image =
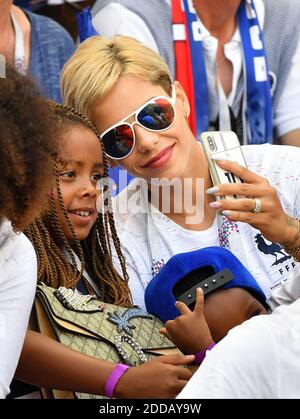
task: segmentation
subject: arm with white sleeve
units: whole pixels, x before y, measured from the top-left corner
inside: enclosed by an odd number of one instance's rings
[[[11,231],[4,242],[0,246],[0,351],[0,398],[5,398],[9,391],[9,387],[14,375],[17,366],[23,343],[33,302],[37,280],[37,264],[35,252],[30,242],[23,234],[17,235]],[[2,236],[4,225],[0,227],[0,239]]]
[[[287,145],[300,146],[300,109],[298,105],[300,96],[300,39],[297,48],[290,64],[290,68],[287,79],[285,83],[283,91],[279,99],[277,108],[274,117],[274,124],[276,137],[280,138],[282,144]]]

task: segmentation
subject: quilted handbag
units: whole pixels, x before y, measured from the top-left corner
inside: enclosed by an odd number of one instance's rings
[[[35,306],[37,325],[40,332],[57,340],[72,349],[91,356],[116,363],[120,362],[132,366],[141,364],[155,356],[164,354],[179,353],[179,351],[172,342],[158,332],[163,325],[160,320],[149,314],[137,306],[126,308],[100,302],[96,296],[82,294],[75,290],[60,287],[58,290],[40,283],[37,287]],[[73,393],[54,390],[42,390],[43,396],[47,398],[98,398],[101,397],[82,393]]]

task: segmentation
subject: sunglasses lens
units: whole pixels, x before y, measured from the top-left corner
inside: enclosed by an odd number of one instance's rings
[[[175,117],[175,109],[169,100],[163,97],[159,97],[154,99],[142,108],[136,116],[138,122],[144,127],[154,131],[160,131],[169,128],[173,122]],[[104,145],[105,151],[107,155],[113,158],[120,159],[124,158],[131,152],[134,145],[134,133],[130,125],[126,123],[123,123],[116,127],[111,129],[102,136],[102,140]]]
[[[110,157],[115,158],[124,158],[129,154],[132,149],[134,142],[134,134],[130,126],[126,124],[121,125],[116,127],[107,132],[102,138],[103,143],[105,151]]]
[[[154,102],[149,103],[141,110],[137,116],[137,119],[140,124],[145,127],[152,130],[163,130],[169,127],[173,123],[175,114],[174,108],[172,104],[166,99],[162,98],[158,98],[152,101]]]

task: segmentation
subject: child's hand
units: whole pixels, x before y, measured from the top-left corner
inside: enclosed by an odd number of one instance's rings
[[[187,368],[183,368],[184,365],[188,365],[194,361],[194,355],[189,355],[185,356],[181,355],[170,355],[166,356],[159,356],[139,366],[130,368],[123,375],[116,386],[114,394],[117,398],[126,399],[136,399],[140,398],[147,399],[165,399],[174,398],[180,392],[192,375],[192,372]]]
[[[177,301],[176,303],[176,307],[181,314],[174,320],[167,321],[164,328],[159,331],[176,344],[179,349],[185,353],[190,354],[196,353],[207,348],[213,340],[203,312],[204,300],[203,290],[199,287],[196,291],[196,301],[194,311],[191,311],[184,303]]]

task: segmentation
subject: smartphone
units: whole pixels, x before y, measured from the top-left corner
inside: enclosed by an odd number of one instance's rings
[[[237,135],[232,131],[211,131],[209,132],[203,132],[200,137],[200,142],[208,163],[213,185],[224,183],[243,183],[243,180],[234,174],[219,167],[211,157],[216,156],[221,157],[225,160],[229,160],[237,163],[242,166],[247,167]],[[224,199],[235,199],[242,198],[245,196],[235,195],[226,195]]]

